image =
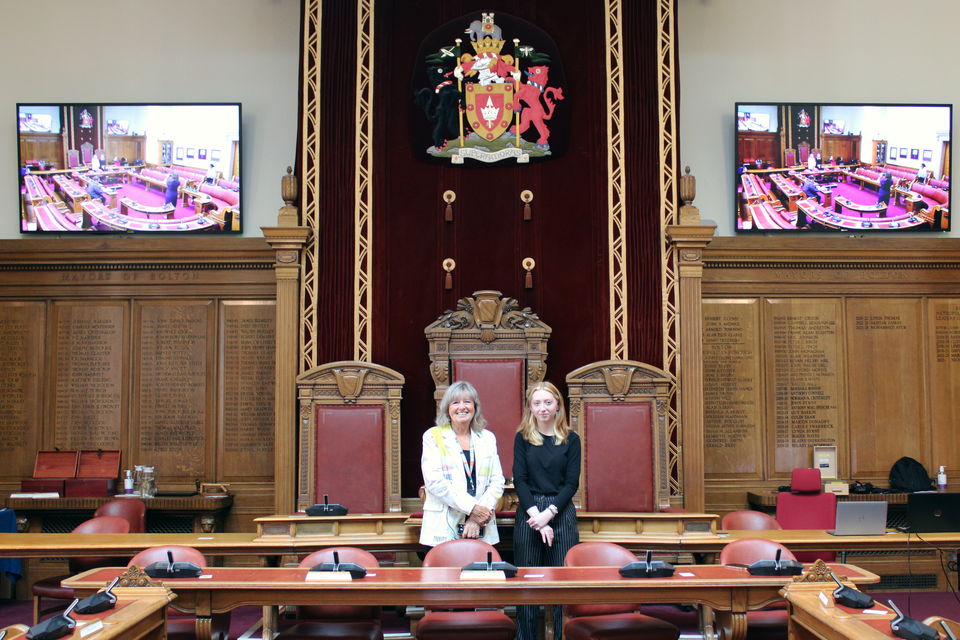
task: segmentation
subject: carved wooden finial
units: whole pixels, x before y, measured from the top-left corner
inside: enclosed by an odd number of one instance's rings
[[[679,215],[679,224],[694,226],[700,225],[699,209],[691,204],[696,197],[696,178],[690,174],[690,168],[688,165],[685,169],[685,174],[680,179],[680,197],[683,204],[680,208]]]
[[[283,176],[281,180],[281,195],[285,204],[280,210],[278,216],[278,226],[299,226],[299,213],[298,208],[294,205],[298,196],[298,182],[296,177],[293,173],[292,167],[287,166],[287,175]]]

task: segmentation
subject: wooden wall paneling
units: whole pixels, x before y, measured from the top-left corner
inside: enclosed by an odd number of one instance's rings
[[[776,132],[738,132],[737,139],[740,159],[759,159],[769,162],[774,166],[782,166],[782,161],[780,149],[780,134]]]
[[[769,399],[766,407],[767,445],[771,457],[768,478],[789,480],[793,468],[811,467],[813,445],[831,445],[843,448],[846,425],[842,381],[844,377],[842,342],[842,302],[840,298],[796,298],[764,299],[763,331],[766,391]],[[844,473],[846,464],[840,463],[840,474]]]
[[[216,304],[210,300],[143,300],[136,303],[134,321],[138,337],[136,359],[134,409],[135,440],[138,444],[138,463],[156,467],[159,487],[175,484],[192,483],[194,479],[215,477],[215,389]]]
[[[53,414],[44,433],[43,448],[78,449],[119,449],[127,454],[124,459],[130,461],[127,434],[130,304],[124,300],[69,300],[54,302],[51,328],[53,347],[48,355],[47,367],[50,383],[49,396]]]
[[[217,479],[224,482],[253,481],[271,481],[274,476],[274,442],[276,367],[276,302],[259,300],[225,301],[219,303],[219,365]]]
[[[926,394],[922,364],[923,348],[921,299],[908,297],[895,299],[883,298],[860,298],[847,300],[846,324],[849,354],[850,424],[856,428],[852,433],[849,456],[852,478],[888,480],[890,468],[901,456],[910,456],[920,461],[930,470],[931,464],[927,429],[922,399]]]
[[[955,487],[960,480],[960,439],[956,438],[957,417],[960,413],[960,297],[926,299],[925,326],[926,345],[925,350],[928,385],[927,402],[928,421],[932,454],[928,471],[932,476],[942,464],[947,467],[949,483]]]
[[[756,298],[724,298],[703,300],[703,359],[704,379],[705,477],[716,480],[756,480],[764,477],[765,443],[762,429],[764,406],[760,329],[760,300]]]
[[[61,134],[51,133],[20,133],[20,162],[24,163],[29,160],[42,160],[48,163],[56,163],[58,169],[64,168],[63,163],[64,159],[63,140]]]
[[[48,392],[42,386],[45,356],[45,332],[47,308],[43,301],[0,301],[0,471],[0,482],[10,481],[19,482],[20,478],[33,476],[34,459],[28,452],[39,450],[44,402]]]

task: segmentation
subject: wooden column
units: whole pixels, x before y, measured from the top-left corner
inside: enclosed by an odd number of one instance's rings
[[[275,495],[274,508],[276,514],[283,515],[296,512],[296,492],[298,416],[296,379],[298,375],[300,306],[299,295],[301,251],[313,232],[309,227],[296,226],[299,220],[297,208],[293,204],[297,197],[296,179],[288,167],[282,186],[283,198],[286,204],[278,214],[278,227],[261,227],[266,240],[276,252],[275,272],[277,284],[276,305],[276,369],[275,410]]]
[[[667,235],[674,248],[674,260],[678,267],[680,282],[679,325],[679,352],[678,383],[680,395],[680,440],[682,460],[682,478],[685,509],[702,513],[705,509],[703,352],[702,347],[702,250],[711,240],[716,230],[716,225],[701,225],[698,210],[691,204],[695,196],[695,179],[686,167],[686,175],[680,179],[680,194],[684,204],[680,209],[680,225],[667,226]]]

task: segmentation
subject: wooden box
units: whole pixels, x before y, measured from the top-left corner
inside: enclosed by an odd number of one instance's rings
[[[79,456],[76,478],[69,478],[65,480],[65,497],[107,497],[116,495],[117,481],[120,471],[121,455],[120,450],[111,450],[99,449],[97,450],[80,450]]]
[[[35,462],[34,477],[30,479],[21,480],[21,491],[32,493],[56,492],[64,496],[66,478],[76,478],[79,459],[79,451],[38,451]]]

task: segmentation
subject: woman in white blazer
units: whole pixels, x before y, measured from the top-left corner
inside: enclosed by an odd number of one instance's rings
[[[500,464],[495,435],[485,429],[486,421],[482,414],[480,402],[475,388],[466,381],[458,381],[448,387],[440,403],[435,425],[423,434],[421,465],[426,494],[420,543],[430,548],[445,541],[461,538],[478,538],[491,544],[499,542],[494,510],[503,493],[505,481]]]

